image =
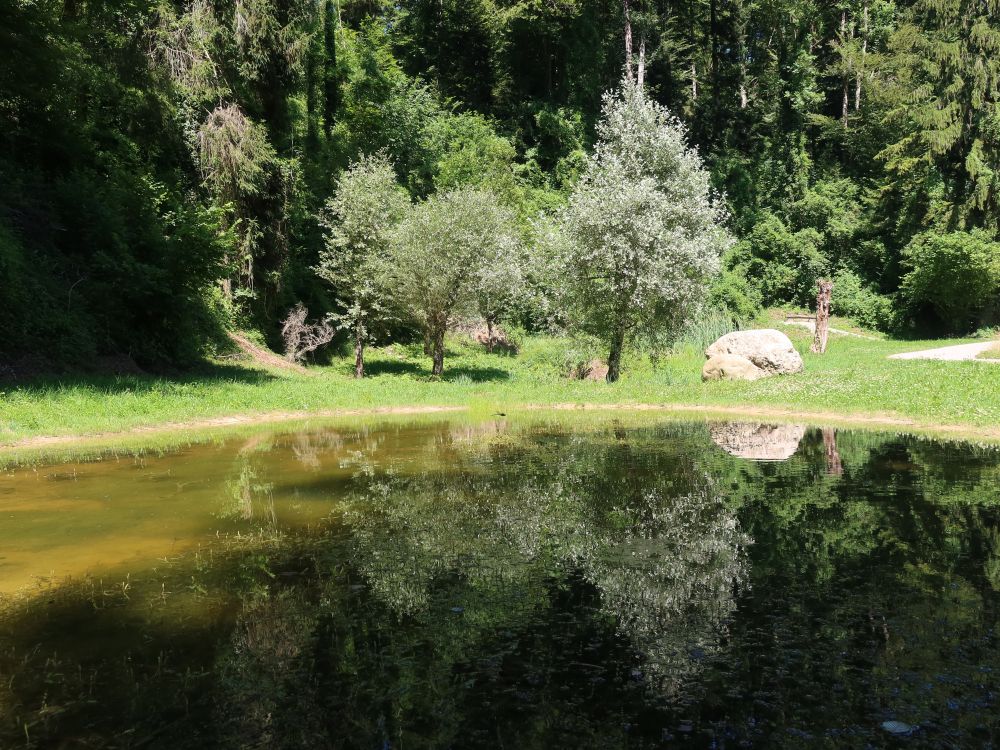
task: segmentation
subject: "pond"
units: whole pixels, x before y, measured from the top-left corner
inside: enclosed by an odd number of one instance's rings
[[[443,418],[266,430],[159,451],[108,452],[58,463],[9,463],[0,472],[0,748],[328,748],[989,747],[1000,737],[1000,595],[1000,449],[891,434],[797,426],[610,418],[585,420],[539,415],[514,419]]]

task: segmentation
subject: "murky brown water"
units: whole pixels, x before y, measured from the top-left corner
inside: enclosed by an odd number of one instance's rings
[[[880,434],[777,425],[596,420],[580,422],[539,417],[524,421],[439,419],[260,433],[156,454],[10,467],[0,472],[0,747],[664,747],[989,746],[1000,734],[1000,647],[996,633],[1000,584],[1000,451],[990,447]]]

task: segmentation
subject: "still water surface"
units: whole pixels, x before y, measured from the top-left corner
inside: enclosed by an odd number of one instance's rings
[[[0,472],[0,748],[319,748],[990,747],[1000,736],[1000,645],[997,634],[1000,575],[1000,449],[886,434],[753,424],[539,420],[440,420],[260,433],[160,454],[108,455],[74,463],[9,466]]]

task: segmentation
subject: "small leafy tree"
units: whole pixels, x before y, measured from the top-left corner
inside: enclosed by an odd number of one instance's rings
[[[364,156],[351,166],[338,180],[334,196],[330,198],[320,217],[320,222],[326,231],[326,247],[321,253],[315,272],[331,285],[343,310],[335,316],[338,328],[352,331],[355,350],[355,376],[361,378],[364,374],[364,348],[370,337],[373,325],[389,316],[390,310],[386,284],[387,268],[390,250],[389,238],[392,230],[405,215],[409,202],[406,192],[397,184],[393,168],[386,155]]]
[[[475,282],[476,306],[479,314],[487,325],[487,349],[493,353],[497,325],[517,307],[526,296],[525,279],[524,275],[525,261],[520,252],[520,247],[512,248],[504,242],[484,250],[478,266]]]
[[[621,356],[627,338],[638,333],[658,339],[677,333],[707,296],[707,284],[718,271],[720,255],[732,242],[721,224],[723,212],[711,195],[710,178],[696,151],[686,145],[684,127],[661,107],[646,97],[639,86],[627,82],[619,95],[606,94],[596,149],[561,216],[563,288],[570,323],[607,341],[609,349],[607,382],[619,379]]]
[[[941,233],[929,231],[916,236],[904,250],[903,263],[908,270],[903,278],[900,293],[914,311],[925,305],[930,306],[945,324],[959,331],[969,327],[983,308],[996,299],[1000,286],[1000,245],[988,231],[975,230],[970,232],[960,231]]]
[[[460,189],[432,196],[425,202],[414,207],[395,232],[393,244],[392,283],[394,294],[423,329],[432,356],[434,376],[443,374],[445,331],[455,315],[475,309],[480,299],[494,299],[495,290],[486,291],[495,282],[491,270],[502,264],[515,263],[519,253],[519,241],[516,231],[516,218],[510,210],[500,205],[493,193],[471,188]],[[486,307],[492,311],[499,309],[490,304]]]

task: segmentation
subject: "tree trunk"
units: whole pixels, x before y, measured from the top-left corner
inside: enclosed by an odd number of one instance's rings
[[[486,318],[487,330],[488,336],[488,340],[487,344],[489,353],[493,353],[494,349],[494,326],[493,322],[491,318]]]
[[[632,31],[630,15],[630,0],[623,0],[623,6],[625,25],[625,73],[626,79],[629,83],[633,82],[633,72],[632,65],[633,61],[632,40]]]
[[[336,42],[336,32],[339,21],[339,11],[335,0],[326,0],[324,14],[324,34],[325,62],[323,75],[324,93],[323,125],[326,138],[330,139],[338,105],[339,91],[337,71]]]
[[[736,54],[739,61],[738,69],[739,73],[739,85],[738,85],[740,108],[747,109],[749,97],[748,86],[747,40],[746,28],[748,23],[744,3],[736,3],[734,26],[734,32],[736,39]]]
[[[720,72],[719,55],[719,35],[718,12],[718,0],[711,0],[710,5],[710,16],[711,74],[713,91],[713,95],[720,90],[718,77]]]
[[[833,284],[830,280],[817,280],[818,289],[814,339],[810,352],[822,354],[826,351],[829,329],[830,304]]]
[[[551,100],[553,96],[553,76],[554,56],[550,50],[550,43],[547,34],[543,40],[543,52],[546,63],[546,89],[548,97]]]
[[[845,77],[842,90],[842,114],[841,116],[842,124],[845,130],[848,128],[848,114],[849,92],[848,79]]]
[[[843,77],[842,94],[842,123],[844,128],[848,129],[849,93],[849,80],[846,70]],[[842,12],[840,26],[840,44],[845,46],[848,40],[847,29],[847,12],[845,8]],[[843,63],[843,52],[841,52]],[[841,50],[845,49],[842,45]]]
[[[364,336],[364,330],[361,324],[358,324],[355,329],[355,361],[354,376],[359,379],[364,377],[364,347],[365,343]]]
[[[694,57],[695,53],[701,46],[697,38],[696,25],[696,17],[695,2],[688,2],[687,4],[689,27],[688,31],[691,47],[692,58],[690,68],[691,88],[692,102],[697,102],[698,96],[697,63]]]
[[[314,149],[318,143],[317,120],[316,81],[317,71],[317,52],[315,43],[311,41],[306,52],[305,69],[305,87],[306,91],[307,129],[306,140],[309,148]]]
[[[637,84],[640,91],[643,89],[644,85],[646,60],[646,49],[645,38],[643,35],[640,39],[640,47],[637,74]]]
[[[862,45],[861,54],[861,60],[857,71],[854,96],[854,108],[856,112],[860,109],[862,85],[862,79],[865,69],[866,63],[869,29],[869,6],[867,0],[865,1],[863,8]]]
[[[619,326],[614,332],[612,336],[611,347],[608,362],[608,372],[606,378],[607,383],[614,383],[620,378],[621,357],[624,344],[625,330],[625,326]]]
[[[433,335],[432,370],[432,375],[440,377],[443,373],[444,359],[444,337],[445,331],[443,326],[435,330]]]

